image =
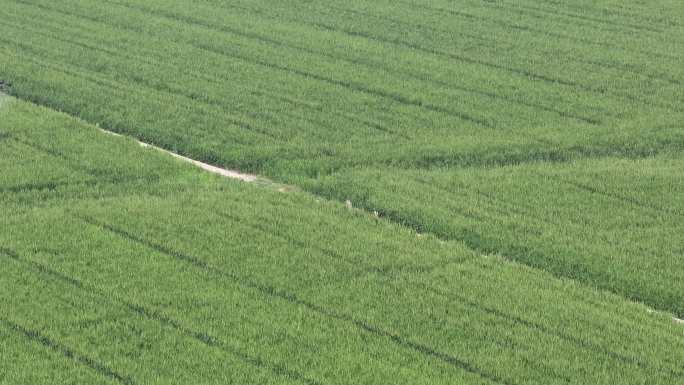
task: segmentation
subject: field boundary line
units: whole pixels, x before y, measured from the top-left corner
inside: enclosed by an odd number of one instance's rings
[[[146,148],[150,148],[169,155],[173,157],[194,165],[199,168],[208,172],[220,175],[229,178],[240,180],[246,182],[256,182],[257,180],[264,179],[257,176],[257,175],[245,173],[235,170],[227,169],[208,164],[173,152],[151,144],[143,142],[134,138],[100,128],[99,128],[101,132],[105,133],[105,134],[119,137],[123,137],[132,139],[142,147]]]
[[[265,178],[253,174],[245,173],[235,170],[227,169],[215,166],[187,157],[148,143],[143,142],[132,137],[124,135],[98,127],[101,132],[108,135],[119,137],[132,139],[143,148],[150,148],[166,154],[191,164],[205,171],[219,175],[227,178],[239,180],[245,182],[252,183],[262,181],[275,183]],[[297,190],[297,186],[283,185],[277,190],[281,192],[287,192]],[[377,217],[377,213],[363,207],[354,207]],[[684,319],[677,318],[676,316],[672,316],[672,320],[677,324],[684,325]],[[398,224],[399,222],[389,217],[381,216],[392,223]],[[430,234],[442,240],[446,240],[437,234],[430,232]],[[502,256],[511,262],[514,259],[507,256]],[[473,249],[482,254],[486,254],[483,250],[479,250]],[[622,296],[623,299],[628,299]],[[469,244],[468,247],[472,249]],[[663,311],[661,308],[659,311]]]
[[[232,169],[222,168],[184,156],[158,146],[143,142],[132,136],[119,133],[102,128],[97,123],[83,122],[94,126],[104,134],[117,137],[131,139],[143,148],[150,148],[178,159],[191,164],[204,171],[228,178],[250,183],[271,185],[276,190],[283,193],[294,192],[305,192],[314,196],[331,201],[343,203],[340,200],[330,197],[320,195],[314,191],[307,189],[302,190],[299,186],[287,184],[283,184],[264,177]],[[380,214],[368,207],[352,205],[352,201],[343,202],[350,209],[360,210],[377,218],[383,219],[391,223],[416,231],[419,237],[421,235],[416,227],[412,225],[403,223],[390,216]],[[427,232],[441,241],[463,241],[462,239],[446,237],[434,232]],[[66,114],[82,121],[81,118],[53,108],[40,103],[37,104],[29,100],[27,102],[46,107],[57,112]],[[482,256],[491,255],[492,253],[485,250],[479,250],[471,246],[466,244],[467,247],[475,251]],[[677,318],[674,314],[669,315],[674,323],[684,325],[684,319]],[[612,290],[607,291],[617,295],[627,301],[635,302],[634,301]],[[19,100],[25,100],[14,96],[0,92],[0,102],[3,96],[13,97]],[[515,259],[505,255],[499,255],[508,261],[515,262]],[[568,277],[559,276],[545,269],[540,269],[557,277],[566,278]],[[661,308],[656,311],[670,313],[670,312]],[[587,285],[595,289],[599,289],[596,286]],[[532,266],[525,263],[521,263],[527,266]]]

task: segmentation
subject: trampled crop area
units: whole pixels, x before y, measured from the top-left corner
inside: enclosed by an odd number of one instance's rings
[[[465,1],[435,0],[323,1],[9,0],[0,5],[0,384],[680,384],[684,381],[684,283],[684,7],[677,1]],[[154,149],[141,147],[136,139],[200,161],[261,176],[254,184],[214,176]]]

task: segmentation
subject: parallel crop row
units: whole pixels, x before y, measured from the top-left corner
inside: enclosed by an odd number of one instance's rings
[[[533,26],[547,10],[533,5],[471,3],[457,9],[452,2],[436,1],[426,4],[410,2],[338,3],[267,2],[215,2],[192,4],[164,0],[142,3],[129,1],[100,2],[69,0],[57,5],[48,1],[28,0],[6,5],[1,23],[2,77],[13,81],[12,94],[61,109],[120,132],[124,132],[202,160],[285,178],[312,177],[355,165],[394,164],[402,167],[477,164],[503,164],[530,159],[556,159],[592,155],[650,153],[682,147],[681,131],[666,129],[682,117],[682,73],[673,65],[681,60],[671,48],[682,43],[664,38],[668,30],[679,30],[679,25],[663,25],[652,31],[639,29],[640,35],[613,31],[615,25],[643,25],[622,15],[604,25],[594,20],[600,15],[587,15],[587,25],[574,25],[576,11],[561,12],[542,21],[541,33]],[[606,42],[607,35],[616,47],[597,50],[596,42]],[[502,17],[502,12],[521,13],[513,19]],[[643,123],[656,130],[642,130]]]
[[[494,253],[571,278],[645,302],[657,308],[684,315],[684,269],[681,264],[682,222],[684,215],[681,169],[684,165],[681,155],[670,155],[657,158],[638,160],[605,159],[580,161],[569,164],[537,164],[506,167],[488,170],[476,169],[433,171],[411,171],[392,169],[372,169],[338,173],[309,186],[313,191],[331,198],[352,200],[357,205],[381,212],[387,217],[422,231],[437,234],[442,238],[465,241],[472,248],[489,253]]]
[[[86,186],[51,197],[50,205],[27,208],[11,199],[2,202],[0,262],[5,269],[0,278],[1,337],[7,342],[1,353],[13,357],[12,368],[20,367],[32,355],[41,354],[41,362],[53,362],[34,373],[11,369],[5,377],[14,382],[40,381],[40,376],[71,376],[92,383],[213,383],[248,382],[313,384],[400,383],[413,384],[429,378],[431,383],[511,384],[636,383],[673,384],[683,377],[684,341],[678,327],[665,315],[647,312],[645,307],[536,270],[474,252],[459,242],[443,242],[431,236],[418,237],[410,230],[304,194],[289,194],[210,178],[125,139],[102,135],[93,127],[20,101],[0,121],[0,129],[22,139],[29,130],[37,139],[60,133],[49,150],[72,155],[65,165],[91,165],[115,175],[124,171],[145,178],[160,175],[157,182],[127,186],[127,191],[113,199],[99,196],[100,186]]]

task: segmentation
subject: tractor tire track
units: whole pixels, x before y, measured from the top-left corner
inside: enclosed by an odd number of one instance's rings
[[[244,362],[260,369],[266,369],[279,376],[289,378],[308,385],[323,385],[323,383],[310,378],[299,372],[288,369],[282,365],[267,362],[260,358],[249,355],[229,345],[220,339],[207,333],[187,328],[180,322],[156,310],[137,304],[129,302],[107,294],[92,285],[88,285],[77,279],[55,270],[45,265],[21,257],[18,253],[6,248],[0,248],[0,254],[5,254],[16,261],[25,265],[32,270],[85,292],[94,294],[112,304],[118,305],[139,316],[172,328],[181,334],[198,341],[209,347],[218,349],[239,359]]]
[[[317,314],[353,325],[358,328],[376,336],[388,339],[397,345],[417,352],[428,358],[439,360],[457,369],[470,373],[490,382],[505,385],[513,385],[514,383],[498,375],[481,369],[467,361],[452,355],[437,350],[427,345],[407,339],[402,336],[357,319],[352,316],[334,311],[300,298],[294,293],[242,277],[232,272],[216,268],[205,261],[192,255],[180,252],[165,246],[134,235],[123,229],[107,224],[86,216],[75,216],[88,225],[94,226],[134,243],[138,244],[162,254],[184,262],[218,277],[229,280],[243,287],[255,290],[266,296],[275,298],[289,302],[294,305],[303,307]]]
[[[0,317],[0,323],[10,330],[30,341],[34,342],[41,345],[45,348],[60,354],[69,359],[89,368],[104,377],[114,380],[119,383],[125,385],[135,385],[136,381],[131,376],[117,372],[106,364],[79,352],[38,331],[26,327],[7,318],[4,315]],[[14,259],[18,258],[18,255],[10,250],[4,248],[0,248],[0,253],[5,254]]]

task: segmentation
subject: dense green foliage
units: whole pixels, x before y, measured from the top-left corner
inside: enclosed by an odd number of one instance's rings
[[[452,192],[443,192],[451,177],[447,168],[498,166],[540,161],[560,161],[611,156],[634,159],[681,151],[684,144],[684,67],[684,10],[676,0],[645,4],[633,2],[566,2],[396,1],[307,2],[299,1],[155,1],[27,0],[4,3],[0,23],[0,78],[10,82],[13,95],[74,114],[92,123],[204,161],[259,173],[337,198],[364,195],[364,189],[344,186],[350,175],[382,174],[381,181],[393,181],[429,170],[444,200],[460,199]],[[527,218],[518,221],[512,213],[505,214],[507,230],[495,222],[453,219],[454,213],[421,203],[401,204],[391,188],[375,180],[372,188],[384,203],[371,205],[404,221],[448,237],[463,238],[463,228],[478,237],[470,244],[603,287],[681,315],[684,307],[680,277],[684,274],[679,247],[662,241],[677,215],[666,212],[667,221],[649,227],[657,234],[648,250],[641,250],[639,228],[628,221],[636,214],[627,203],[619,225],[632,226],[627,238],[609,247],[590,238],[574,238],[566,248],[545,244],[547,237],[528,234]],[[541,216],[556,216],[553,197],[557,183],[535,190]],[[581,219],[572,207],[557,218],[555,233],[562,236]],[[660,190],[647,188],[634,194],[668,195],[674,180],[667,180]],[[598,202],[593,213],[596,221],[615,207]],[[578,186],[572,198],[576,203],[589,193]],[[406,187],[415,198],[426,183]],[[610,195],[612,185],[591,185]],[[542,183],[525,177],[520,183]],[[517,206],[519,216],[531,212]],[[497,186],[480,185],[485,191]]]
[[[147,150],[124,138],[109,136],[75,119],[24,102],[3,100],[0,115],[2,181],[0,229],[0,383],[121,384],[259,383],[352,384],[366,383],[421,384],[546,384],[629,383],[676,384],[684,377],[684,338],[681,327],[667,316],[621,298],[468,248],[464,243],[418,235],[409,229],[304,193],[285,194],[272,189],[214,178],[153,150]]]
[[[684,334],[668,313],[684,317],[684,124],[684,8],[679,0],[640,1],[632,0],[398,0],[283,0],[102,0],[11,0],[0,6],[0,384],[64,383],[181,384],[205,383],[410,384],[677,384],[684,378]],[[104,135],[98,126],[204,161],[262,175],[307,191],[284,194],[269,186],[247,185],[212,177],[124,138]]]
[[[637,299],[684,317],[684,174],[684,157],[678,154],[643,160],[604,159],[555,164],[544,163],[486,169],[479,168],[445,171],[426,171],[387,169],[363,169],[336,174],[319,181],[312,189],[322,195],[343,200],[349,199],[355,204],[412,227],[421,232],[436,234],[445,239],[462,240],[475,249],[498,254],[538,267]]]
[[[684,142],[682,126],[684,27],[679,1],[660,1],[656,4],[596,2],[552,4],[440,0],[408,2],[386,1],[230,1],[155,1],[29,0],[4,3],[0,23],[0,74],[13,82],[13,94],[78,115],[86,120],[207,161],[287,179],[297,176],[313,177],[351,165],[393,164],[401,167],[478,164],[505,164],[537,159],[564,159],[588,155],[643,156],[666,149],[681,149]]]

